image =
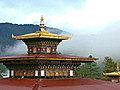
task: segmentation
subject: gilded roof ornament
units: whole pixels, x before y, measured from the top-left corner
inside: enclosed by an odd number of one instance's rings
[[[119,64],[117,62],[117,67],[116,71],[119,72]]]
[[[40,26],[39,27],[39,31],[45,31],[44,27],[45,29],[45,26],[43,20],[44,20],[42,15],[41,17]]]

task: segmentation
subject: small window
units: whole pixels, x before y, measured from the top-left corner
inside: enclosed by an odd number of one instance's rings
[[[33,53],[36,53],[37,52],[37,48],[33,47]]]
[[[51,47],[47,47],[47,53],[51,53]]]
[[[41,70],[41,76],[45,76],[45,71],[43,70]]]
[[[70,70],[70,76],[73,76],[73,70]]]
[[[11,76],[14,76],[14,70],[11,70]]]
[[[38,70],[35,70],[35,76],[38,76]]]

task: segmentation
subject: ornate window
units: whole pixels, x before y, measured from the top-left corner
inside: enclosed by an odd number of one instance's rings
[[[41,70],[41,76],[45,76],[45,71],[43,70]]]
[[[70,76],[73,76],[73,70],[70,70]]]
[[[14,76],[14,70],[11,70],[11,76]]]
[[[51,53],[51,47],[47,47],[47,53]]]
[[[35,70],[35,76],[38,76],[38,70]]]
[[[36,53],[37,52],[37,48],[35,47],[33,47],[33,53]]]

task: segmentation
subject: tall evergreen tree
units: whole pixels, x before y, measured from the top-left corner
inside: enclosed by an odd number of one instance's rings
[[[103,72],[106,73],[115,72],[117,67],[117,63],[112,60],[113,59],[109,57],[105,57],[105,59],[103,63],[105,67],[104,66]]]
[[[94,62],[92,63],[87,63],[81,66],[76,70],[77,76],[75,77],[84,78],[97,79],[99,78],[99,74],[98,69],[100,68],[98,68],[96,63]]]
[[[117,63],[112,60],[113,59],[109,57],[105,57],[103,64],[104,64],[104,70],[103,68],[101,79],[104,80],[110,81],[112,80],[108,77],[103,75],[103,71],[104,73],[108,73],[115,72],[117,68]]]

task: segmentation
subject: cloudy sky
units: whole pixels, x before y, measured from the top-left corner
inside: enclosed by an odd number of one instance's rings
[[[46,26],[58,28],[71,33],[73,34],[73,39],[71,39],[62,43],[62,44],[64,44],[57,49],[61,52],[68,53],[68,52],[76,55],[85,56],[92,54],[93,56],[102,57],[108,56],[120,58],[120,7],[120,0],[0,0],[0,22],[8,22],[22,24],[39,24],[39,22],[41,15],[43,15]],[[64,48],[64,50],[62,46],[66,47]]]
[[[39,22],[41,15],[43,15],[45,20],[46,25],[49,26],[59,28],[68,31],[68,30],[73,33],[75,31],[81,31],[86,33],[86,31],[88,32],[88,31],[92,33],[97,32],[101,29],[95,29],[98,27],[105,26],[116,21],[120,19],[120,11],[119,13],[120,5],[120,1],[118,0],[56,0],[35,0],[37,1],[31,0],[12,0],[14,1],[8,0],[0,0],[0,21],[2,22],[6,22],[21,23],[19,24],[25,23],[35,24],[39,24]],[[90,29],[96,28],[93,30],[88,29],[85,31],[82,31],[87,28],[92,28]]]

